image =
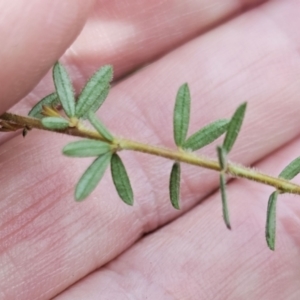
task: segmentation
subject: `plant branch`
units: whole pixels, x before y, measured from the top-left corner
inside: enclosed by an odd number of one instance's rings
[[[130,140],[118,138],[114,138],[113,145],[116,150],[129,150],[141,152],[166,158],[171,160],[185,163],[217,171],[221,171],[218,161],[203,156],[199,156],[185,151],[181,149],[175,150],[154,146],[137,142]],[[274,187],[281,192],[284,193],[300,194],[300,186],[284,179],[271,176],[254,170],[249,168],[231,163],[228,163],[225,171],[224,172],[235,177],[244,178]],[[77,127],[60,130],[50,130],[43,125],[39,119],[32,118],[9,113],[5,113],[0,116],[0,119],[13,126],[15,125],[21,128],[37,129],[51,131],[79,137],[87,138],[105,141],[105,139],[95,131],[85,128],[82,123],[78,123]]]

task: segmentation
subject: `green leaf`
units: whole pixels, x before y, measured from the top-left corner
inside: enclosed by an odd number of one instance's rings
[[[115,153],[114,153],[111,160],[111,171],[114,184],[118,193],[120,197],[125,203],[129,205],[133,205],[133,193],[129,178],[123,163],[119,156]]]
[[[223,147],[227,153],[229,153],[233,146],[239,133],[244,117],[247,104],[246,102],[245,102],[238,107],[230,121],[225,138],[223,145]]]
[[[44,117],[41,113],[43,108],[43,106],[55,106],[59,104],[60,102],[56,93],[53,93],[49,95],[40,100],[37,104],[33,106],[33,107],[28,114],[28,116],[40,119]]]
[[[187,149],[191,149],[193,151],[197,150],[211,143],[218,138],[226,131],[228,127],[229,121],[224,119],[223,119],[216,121],[207,125],[198,131],[188,138],[186,142],[184,142],[183,147],[183,148]]]
[[[219,164],[222,171],[225,171],[227,167],[227,157],[226,152],[223,148],[223,147],[218,146],[217,149]]]
[[[95,140],[84,139],[79,141],[72,142],[66,145],[63,149],[63,154],[67,156],[74,157],[88,157],[99,156],[106,153],[111,151],[111,149],[110,145],[104,142]]]
[[[113,137],[111,133],[108,130],[100,121],[93,112],[89,112],[88,117],[88,118],[90,122],[101,136],[103,136],[107,141],[111,142],[113,141]]]
[[[225,175],[222,171],[220,174],[220,185],[222,201],[223,217],[225,223],[228,229],[231,229],[231,227],[230,223],[228,207],[227,202],[226,185]]]
[[[109,92],[110,86],[110,82],[113,76],[113,71],[112,66],[106,65],[99,69],[89,80],[83,89],[79,96],[78,101],[76,105],[76,117],[81,118],[81,117],[86,118],[89,111],[93,111],[91,112],[96,112],[102,104],[106,98]]]
[[[179,208],[180,188],[180,175],[181,171],[180,164],[176,162],[175,164],[174,162],[171,172],[169,186],[170,198],[172,205],[175,209],[181,209]]]
[[[53,72],[53,78],[55,87],[61,103],[64,110],[67,116],[71,118],[75,116],[75,98],[74,94],[73,87],[68,74],[64,66],[58,62],[54,65]]]
[[[64,129],[68,128],[69,124],[69,123],[66,119],[59,117],[46,117],[41,120],[41,121],[43,125],[44,126],[49,129],[54,129],[52,130],[59,129]]]
[[[174,138],[175,142],[178,147],[182,146],[185,141],[188,129],[189,124],[190,112],[190,93],[189,88],[187,83],[184,83],[179,89],[176,97],[176,101],[174,111],[173,121],[174,133]]]
[[[110,162],[111,157],[111,153],[107,153],[103,155],[98,157],[88,168],[82,176],[76,186],[75,193],[75,197],[76,201],[81,201],[88,197],[95,188],[102,178]]]
[[[294,177],[300,173],[300,157],[294,159],[289,165],[285,167],[283,171],[279,174],[279,177],[283,178],[287,180],[290,180],[294,178]]]
[[[270,195],[268,203],[267,213],[266,230],[265,234],[267,243],[270,249],[273,250],[275,249],[276,231],[276,205],[278,194],[277,190]]]

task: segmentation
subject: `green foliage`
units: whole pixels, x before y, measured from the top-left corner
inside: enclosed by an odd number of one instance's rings
[[[83,89],[81,93],[78,98],[78,101],[76,105],[76,117],[81,118],[86,118],[89,112],[96,112],[99,108],[106,98],[109,92],[110,86],[110,82],[113,76],[113,71],[112,66],[108,65],[101,68],[92,76]]]
[[[229,216],[228,206],[227,201],[226,186],[226,182],[225,175],[222,171],[220,174],[220,186],[222,202],[223,218],[226,225],[228,229],[231,229],[230,221]]]
[[[59,99],[65,112],[68,117],[74,117],[75,115],[75,99],[73,87],[68,74],[64,66],[57,62],[54,67],[53,70],[53,78],[56,91],[59,97]]]
[[[283,178],[287,180],[291,180],[292,179],[297,175],[300,173],[300,157],[299,157],[294,160],[287,166],[284,169],[279,175],[279,177]]]
[[[223,147],[219,146],[217,148],[218,159],[220,167],[222,171],[225,171],[227,167],[227,157],[226,152]]]
[[[69,122],[65,119],[61,117],[46,117],[41,120],[41,121],[43,125],[44,126],[49,129],[56,130],[62,130],[68,128],[69,124]]]
[[[177,146],[180,147],[184,144],[186,137],[188,129],[189,124],[190,112],[190,93],[188,85],[185,82],[179,89],[176,97],[176,101],[174,111],[173,121],[174,133],[174,139]]]
[[[189,150],[195,151],[211,143],[221,136],[223,134],[226,132],[229,122],[228,120],[222,119],[221,119],[207,125],[195,133],[191,136],[184,142],[183,147],[185,149],[191,149]]]
[[[93,112],[89,112],[88,117],[88,118],[90,122],[101,136],[105,138],[107,141],[111,142],[113,141],[113,137],[112,135],[104,125],[104,124],[101,123],[99,119],[97,119],[97,118]]]
[[[92,157],[99,156],[108,152],[111,151],[111,147],[108,143],[100,141],[94,140],[84,139],[84,140],[72,142],[66,145],[63,149],[63,154],[70,157]]]
[[[81,201],[87,198],[96,187],[102,178],[110,162],[111,158],[111,153],[109,152],[98,157],[88,168],[84,173],[80,179],[76,186],[75,193],[75,197],[76,201]]]
[[[33,107],[28,114],[31,118],[32,117],[40,119],[44,117],[44,115],[40,112],[42,112],[43,106],[55,106],[59,104],[60,102],[58,98],[57,93],[53,93],[45,97],[41,100],[35,105]]]
[[[270,249],[273,250],[275,249],[276,229],[276,206],[278,194],[277,190],[270,195],[270,197],[268,203],[267,213],[266,230],[265,234],[267,243]]]
[[[219,146],[217,148],[218,159],[221,170],[220,175],[220,186],[222,202],[223,218],[226,225],[228,229],[231,229],[228,206],[227,202],[226,183],[225,173],[227,166],[227,157],[226,152],[223,147]]]
[[[128,175],[121,159],[115,152],[112,156],[111,163],[111,170],[113,181],[119,196],[125,203],[129,205],[133,205],[133,193]]]
[[[279,193],[277,190],[270,195],[268,203],[267,213],[266,228],[265,232],[266,238],[267,243],[270,249],[273,250],[275,249],[276,233],[276,206]],[[287,165],[279,175],[279,178],[283,178],[286,180],[290,180],[292,179],[300,173],[300,157],[294,159],[291,163]]]
[[[172,206],[176,209],[180,209],[179,205],[180,193],[180,180],[181,168],[179,163],[175,162],[172,167],[171,173],[170,175],[169,188],[170,198]]]
[[[229,125],[228,126],[227,131],[223,145],[223,149],[228,153],[229,153],[233,146],[236,140],[243,122],[244,117],[246,109],[247,103],[243,103],[238,107],[230,121]]]

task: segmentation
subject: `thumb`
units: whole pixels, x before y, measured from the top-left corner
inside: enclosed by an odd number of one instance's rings
[[[0,0],[0,10],[2,16],[0,20],[0,60],[1,64],[0,73],[0,112],[1,114],[32,90],[53,64],[64,52],[80,32],[85,23],[94,0],[87,0],[83,1],[79,0],[66,1],[56,0],[16,0],[12,1]]]

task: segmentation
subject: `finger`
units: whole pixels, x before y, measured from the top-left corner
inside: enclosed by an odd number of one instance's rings
[[[9,2],[2,0],[0,3],[0,9],[3,16],[0,21],[0,57],[1,61],[0,78],[1,86],[0,90],[1,96],[0,110],[2,113],[27,94],[32,89],[72,42],[79,33],[85,22],[93,1],[69,1],[68,3],[60,1],[42,1],[35,0],[28,2],[29,1],[20,0]]]
[[[108,63],[113,64],[115,68],[115,77],[121,76],[157,58],[185,42],[224,22],[249,8],[264,2],[264,0],[249,0],[245,1],[219,0],[210,1],[206,0],[197,1],[193,0],[183,1],[165,1],[153,2],[144,0],[123,2],[117,1],[105,1],[105,8],[102,1],[99,1],[92,11],[91,16],[84,29],[76,41],[69,49],[66,55],[66,61],[78,70],[84,77],[88,77],[95,69],[95,67]]]
[[[218,0],[210,1],[204,0],[200,1],[190,0],[183,3],[179,1],[162,1],[158,2],[136,1],[119,2],[115,1],[97,1],[93,8],[82,32],[76,40],[69,48],[61,60],[73,74],[75,89],[79,92],[85,80],[91,76],[99,66],[111,63],[114,67],[114,76],[115,80],[137,69],[142,65],[145,65],[185,42],[201,34],[250,8],[263,2],[265,0],[234,1],[230,0],[222,1]],[[26,115],[32,106],[46,95],[52,92],[52,76],[50,71],[38,86],[22,101],[12,109],[16,112]],[[11,132],[4,136],[0,137],[0,143],[11,137]]]
[[[103,299],[122,299],[126,294],[138,299],[145,295],[154,299],[276,299],[299,298],[300,241],[298,233],[300,229],[299,197],[280,195],[277,206],[277,238],[275,252],[271,252],[265,242],[264,231],[266,219],[267,202],[272,189],[255,183],[237,180],[228,186],[231,219],[233,224],[233,231],[227,230],[222,218],[221,197],[219,191],[193,210],[175,221],[152,234],[145,237],[116,260],[88,276],[54,299],[58,300],[97,299],[100,293]],[[254,167],[279,174],[291,159],[299,155],[300,138],[274,154]]]
[[[100,66],[108,63],[114,65],[114,79],[118,78],[157,58],[185,42],[249,8],[263,2],[263,0],[237,1],[228,0],[224,1],[217,0],[211,1],[205,0],[199,1],[191,0],[183,2],[179,1],[165,1],[160,2],[138,1],[129,1],[125,2],[115,1],[96,1],[89,18],[82,32],[73,44],[68,49],[62,60],[73,72],[75,86],[80,87],[87,78]],[[23,105],[16,108],[20,113],[27,113],[31,106],[48,93],[51,85],[51,74],[49,74],[41,85],[30,94]]]
[[[23,271],[18,270],[18,275],[27,287],[42,281],[41,292],[29,288],[26,297],[32,297],[37,293],[51,297],[77,280],[115,257],[127,248],[144,233],[168,222],[193,206],[216,188],[216,176],[211,177],[195,168],[186,168],[182,190],[182,211],[175,213],[168,201],[167,183],[171,164],[158,158],[150,158],[124,153],[123,157],[134,186],[136,203],[134,208],[125,207],[118,199],[109,177],[105,178],[101,185],[87,201],[79,206],[73,202],[73,186],[89,163],[76,160],[68,161],[58,155],[67,138],[43,133],[32,133],[26,143],[26,160],[21,156],[25,144],[16,139],[3,146],[2,168],[7,177],[3,179],[3,228],[14,229],[10,238],[4,236],[6,243],[2,243],[2,252],[11,254]],[[286,38],[289,32],[287,27],[286,35],[278,31],[278,23],[271,22],[261,10],[256,10],[202,38],[193,41],[116,86],[100,113],[106,125],[122,136],[133,137],[139,140],[171,146],[173,101],[178,85],[187,80],[194,88],[192,98],[201,100],[193,101],[192,132],[207,122],[219,117],[230,116],[238,103],[247,95],[251,101],[249,113],[244,125],[241,142],[237,142],[233,158],[242,163],[252,163],[299,134],[297,126],[299,113],[297,105],[299,90],[295,80],[299,68],[295,49],[298,40]],[[8,176],[17,166],[19,185],[13,191]],[[29,246],[39,245],[42,239],[44,246],[31,252],[27,261],[19,260]],[[252,36],[257,40],[256,51],[244,51],[239,60],[234,59],[241,53],[240,42],[244,43],[245,49],[250,49],[253,42]],[[16,292],[10,289],[13,284],[9,276],[0,281],[7,294]],[[272,76],[276,69],[273,64],[280,61],[285,72]],[[16,274],[16,269],[12,263],[5,262],[9,274]],[[297,19],[292,6],[290,11],[286,13],[286,20]],[[29,186],[33,194],[24,201],[24,189]],[[186,65],[177,67],[175,74],[174,65],[184,59]],[[273,39],[267,40],[258,33],[263,32]],[[215,150],[211,148],[203,152],[212,155]],[[273,41],[279,39],[275,53]],[[226,49],[230,45],[231,51],[220,52],[219,49]],[[18,211],[26,211],[22,219]],[[227,72],[222,73],[214,65]],[[67,275],[74,272],[72,279]],[[294,23],[289,30],[294,31]],[[274,140],[268,140],[270,136],[274,136]],[[263,120],[264,127],[258,123]],[[248,33],[250,40],[244,36]],[[288,103],[281,99],[289,99]],[[261,99],[266,99],[264,104]]]

